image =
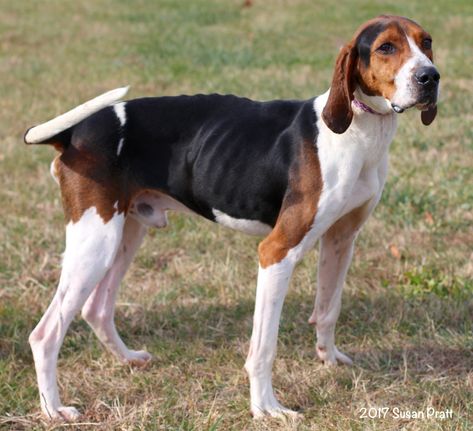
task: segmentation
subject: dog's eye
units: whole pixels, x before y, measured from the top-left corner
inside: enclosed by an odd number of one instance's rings
[[[394,53],[396,49],[392,43],[386,42],[388,43],[383,43],[382,45],[377,48],[377,51],[385,55],[393,54]]]
[[[427,50],[430,50],[432,47],[432,40],[428,38],[427,38],[422,41],[422,47]]]

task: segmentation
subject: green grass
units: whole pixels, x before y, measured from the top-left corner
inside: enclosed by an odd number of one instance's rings
[[[249,343],[257,266],[257,239],[217,227],[203,220],[173,215],[168,229],[150,233],[122,287],[117,312],[117,326],[129,346],[148,349],[156,358],[144,372],[121,367],[103,350],[83,320],[72,323],[58,361],[62,400],[84,412],[82,429],[205,430],[251,429],[349,430],[467,430],[473,428],[473,167],[473,32],[473,5],[470,0],[419,2],[403,0],[380,2],[255,0],[252,7],[242,8],[243,1],[104,0],[85,2],[0,0],[0,285],[0,427],[7,429],[54,429],[41,419],[32,358],[26,339],[51,300],[59,275],[64,230],[59,191],[49,175],[49,164],[55,154],[51,148],[23,146],[22,139],[24,130],[104,91],[131,83],[130,97],[218,92],[238,94],[258,99],[311,97],[328,89],[336,52],[362,21],[384,12],[405,15],[421,22],[433,34],[435,58],[442,75],[442,93],[438,118],[430,128],[421,126],[418,112],[403,114],[391,153],[390,175],[383,199],[360,236],[347,282],[337,333],[338,345],[355,359],[355,366],[326,369],[316,360],[313,329],[306,323],[313,306],[317,253],[311,253],[297,269],[284,308],[274,379],[277,394],[286,406],[301,408],[305,417],[294,425],[269,419],[257,423],[250,418],[248,382],[243,366]],[[427,421],[359,418],[360,408],[372,406],[422,410],[428,406],[455,411],[453,419]]]

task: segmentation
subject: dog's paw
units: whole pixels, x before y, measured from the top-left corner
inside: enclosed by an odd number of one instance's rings
[[[125,363],[130,366],[139,368],[143,368],[147,366],[151,360],[152,359],[152,355],[147,352],[142,350],[138,351],[130,350],[125,360]]]
[[[80,414],[78,410],[74,407],[70,406],[61,406],[56,409],[52,410],[53,409],[45,409],[44,414],[51,420],[63,422],[76,422],[80,418]]]
[[[272,396],[266,401],[256,404],[252,403],[251,408],[251,413],[254,419],[261,419],[269,416],[272,417],[282,419],[293,419],[293,420],[302,418],[302,414],[298,412],[294,411],[283,406]]]
[[[339,362],[345,365],[352,366],[353,362],[351,358],[342,352],[339,351],[334,345],[332,349],[328,349],[322,346],[318,346],[316,347],[318,358],[327,366],[336,366]]]
[[[303,418],[302,414],[293,410],[280,406],[276,407],[272,407],[266,407],[263,411],[261,408],[253,409],[251,411],[252,415],[255,420],[262,419],[266,417],[271,417],[285,420],[289,418],[294,420]]]

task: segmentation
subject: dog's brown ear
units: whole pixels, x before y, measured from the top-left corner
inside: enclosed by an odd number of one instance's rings
[[[344,133],[350,125],[352,120],[353,114],[351,103],[354,97],[353,93],[355,89],[354,74],[354,70],[357,57],[356,49],[351,43],[342,48],[338,56],[336,63],[329,95],[326,105],[322,113],[323,120],[332,131],[338,134]]]
[[[423,124],[427,126],[431,124],[434,120],[437,114],[437,106],[435,105],[426,110],[421,112],[421,119]]]

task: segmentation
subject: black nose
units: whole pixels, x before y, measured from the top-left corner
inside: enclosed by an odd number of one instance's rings
[[[436,68],[431,66],[426,66],[428,67],[423,67],[418,69],[415,73],[415,78],[420,85],[428,85],[437,84],[440,79],[440,76]]]

